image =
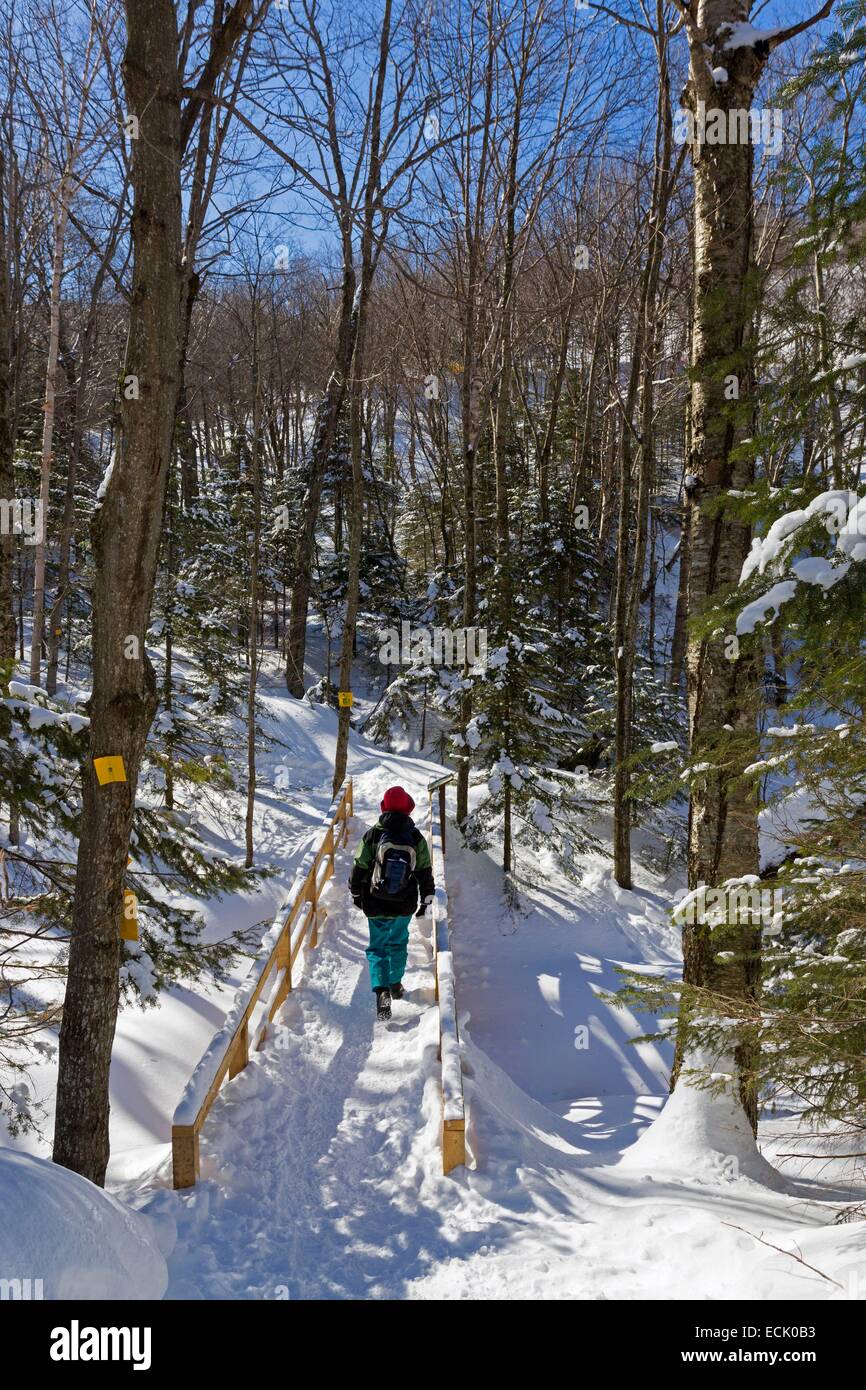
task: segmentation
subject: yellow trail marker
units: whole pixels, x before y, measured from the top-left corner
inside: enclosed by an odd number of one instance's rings
[[[94,766],[100,786],[115,782],[123,782],[127,780],[123,758],[119,755],[113,755],[93,759]]]
[[[121,940],[134,941],[139,940],[138,919],[138,904],[136,894],[130,890],[125,890],[123,895],[124,901],[123,910],[121,916],[120,930]]]
[[[353,693],[350,691],[338,691],[338,703],[340,707],[351,707],[353,703]]]

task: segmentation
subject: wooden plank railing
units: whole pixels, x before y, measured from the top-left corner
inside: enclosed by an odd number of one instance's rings
[[[302,862],[289,893],[262,941],[251,971],[238,990],[228,1016],[194,1070],[174,1114],[172,1129],[173,1184],[175,1189],[192,1187],[200,1175],[199,1133],[226,1076],[232,1078],[248,1064],[251,1035],[257,1050],[264,1046],[268,1025],[292,988],[292,966],[307,936],[311,949],[317,945],[319,927],[327,914],[320,901],[324,887],[333,874],[336,850],[348,840],[348,823],[353,813],[353,784],[349,777],[327,812],[316,844]],[[271,980],[271,988],[265,995],[265,985]]]
[[[443,1103],[442,1122],[442,1150],[443,1172],[447,1175],[454,1167],[465,1164],[465,1108],[463,1090],[461,1053],[457,1017],[453,955],[451,947],[444,851],[446,778],[430,784],[430,846],[436,890],[432,911],[432,931],[436,987],[439,1016],[439,1052]],[[434,793],[439,790],[438,817],[434,812]]]

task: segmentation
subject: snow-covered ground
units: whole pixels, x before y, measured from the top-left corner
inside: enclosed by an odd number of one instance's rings
[[[160,1238],[163,1228],[73,1172],[36,1157],[7,1148],[0,1148],[0,1281],[0,1299],[47,1300],[84,1299],[153,1300],[162,1298],[167,1285],[167,1269]]]
[[[415,919],[405,999],[395,1004],[391,1024],[376,1025],[365,960],[366,927],[344,892],[352,848],[387,785],[401,781],[422,807],[435,764],[386,753],[352,736],[349,769],[355,779],[354,843],[340,853],[319,947],[308,954],[269,1043],[221,1093],[203,1129],[201,1183],[186,1193],[170,1190],[170,1117],[194,1064],[228,1009],[230,990],[174,990],[153,1010],[122,1014],[112,1073],[112,1193],[153,1220],[154,1245],[168,1261],[167,1298],[742,1298],[827,1299],[866,1296],[866,1225],[831,1225],[839,1208],[866,1196],[854,1166],[831,1157],[852,1142],[799,1135],[795,1118],[777,1117],[761,1131],[765,1153],[822,1152],[822,1160],[778,1160],[775,1172],[756,1153],[732,1106],[682,1087],[667,1105],[668,1049],[627,1041],[648,1026],[599,997],[618,983],[616,967],[677,969],[678,936],[667,915],[675,885],[640,869],[634,893],[615,888],[607,859],[587,857],[577,886],[542,857],[522,869],[517,909],[505,908],[495,861],[448,844],[448,872],[468,1111],[469,1166],[442,1176],[439,1146],[440,1099],[429,923]],[[270,920],[330,801],[335,714],[286,697],[277,679],[264,676],[265,721],[282,742],[263,757],[256,825],[259,855],[283,871],[250,896],[212,904],[210,930]],[[52,1079],[48,1063],[37,1079],[49,1105]],[[227,804],[223,834],[234,844],[233,809]],[[31,1138],[17,1146],[48,1151]]]

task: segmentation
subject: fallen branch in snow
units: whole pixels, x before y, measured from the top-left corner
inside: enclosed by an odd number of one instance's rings
[[[825,1280],[844,1290],[844,1286],[804,1260],[801,1254],[786,1250],[760,1237],[756,1236],[745,1228],[730,1222],[723,1222],[723,1224],[746,1234],[759,1243],[778,1252],[788,1256]]]
[[[832,1224],[835,1226],[866,1220],[866,1203],[860,1203],[852,1206],[849,1205],[838,1210]]]
[[[838,1154],[834,1153],[828,1153],[819,1155],[811,1153],[776,1153],[775,1158],[784,1158],[789,1157],[823,1159],[841,1159],[859,1157],[866,1157],[866,1150],[861,1152],[845,1153]]]

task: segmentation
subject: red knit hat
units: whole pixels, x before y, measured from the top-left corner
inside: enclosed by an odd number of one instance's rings
[[[407,792],[400,786],[394,786],[387,790],[381,802],[380,808],[382,812],[399,811],[408,815],[415,807],[415,802]]]

